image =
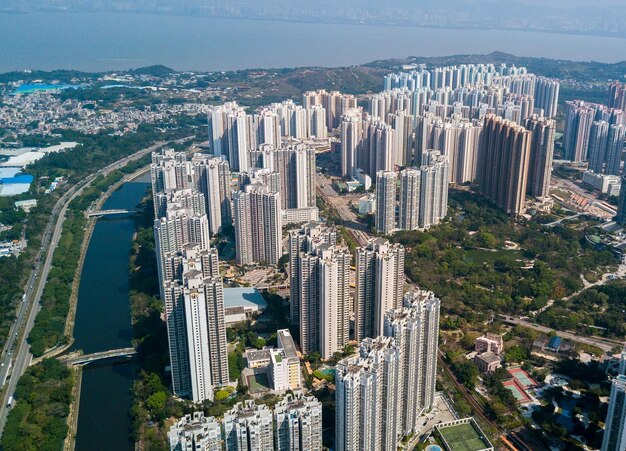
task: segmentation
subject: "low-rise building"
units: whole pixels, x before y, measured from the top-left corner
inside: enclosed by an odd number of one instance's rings
[[[490,374],[495,372],[499,368],[501,367],[501,360],[500,356],[492,352],[488,351],[479,354],[474,357],[474,362],[482,373]]]
[[[610,196],[618,196],[621,185],[621,180],[620,176],[615,175],[597,174],[592,171],[585,171],[582,178],[582,182],[586,185],[592,188]]]
[[[307,207],[303,208],[298,208],[282,210],[282,221],[283,225],[294,224],[299,224],[319,220],[319,209],[316,207]]]
[[[243,382],[250,388],[251,394],[258,394],[271,390],[279,392],[289,390],[298,390],[301,386],[301,377],[300,364],[295,345],[289,331],[286,329],[277,331],[278,348],[266,348],[259,350],[250,349],[245,351],[247,366],[242,373]]]
[[[301,376],[300,361],[293,338],[288,329],[277,330],[277,340],[279,348],[283,349],[288,368],[288,387],[293,390],[301,387]]]
[[[236,288],[223,288],[224,298],[225,320],[226,326],[247,320],[253,315],[260,312],[266,308],[267,304],[259,291],[255,288],[238,287]]]
[[[476,339],[475,345],[475,349],[478,353],[489,352],[499,355],[503,352],[504,348],[503,339],[501,335],[490,333],[488,333]]]

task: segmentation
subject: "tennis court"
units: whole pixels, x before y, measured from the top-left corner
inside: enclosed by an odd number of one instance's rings
[[[524,403],[532,401],[521,385],[514,380],[508,380],[502,383],[506,388],[510,390],[513,395],[518,403]]]
[[[513,368],[507,370],[512,377],[524,388],[535,387],[539,385],[527,372],[520,368]]]
[[[439,428],[438,431],[445,441],[450,451],[477,451],[492,447],[490,444],[485,442],[471,423],[467,423],[441,428]]]

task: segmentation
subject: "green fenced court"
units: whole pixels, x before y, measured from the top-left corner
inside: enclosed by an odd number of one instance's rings
[[[471,423],[467,423],[438,429],[443,438],[451,451],[476,451],[485,449],[490,447],[490,444],[486,443]]]

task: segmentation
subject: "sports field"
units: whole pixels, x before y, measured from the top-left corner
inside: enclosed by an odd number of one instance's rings
[[[440,434],[442,435],[451,451],[473,451],[482,450],[489,447],[482,439],[478,433],[470,423],[467,423],[438,429]]]

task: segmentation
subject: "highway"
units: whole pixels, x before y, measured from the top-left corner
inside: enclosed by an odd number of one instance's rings
[[[156,150],[169,143],[163,142],[157,142],[156,144],[117,161],[89,176],[72,187],[58,200],[53,209],[42,239],[41,248],[36,257],[35,266],[28,281],[25,291],[26,296],[19,306],[16,319],[10,330],[10,334],[0,357],[0,379],[3,383],[3,391],[0,397],[0,436],[4,428],[8,414],[7,401],[14,394],[17,383],[28,367],[32,359],[27,339],[40,308],[40,300],[52,265],[53,255],[61,235],[66,212],[71,202],[83,192],[97,176],[102,175],[106,176],[111,172]],[[171,142],[182,143],[190,137]]]

